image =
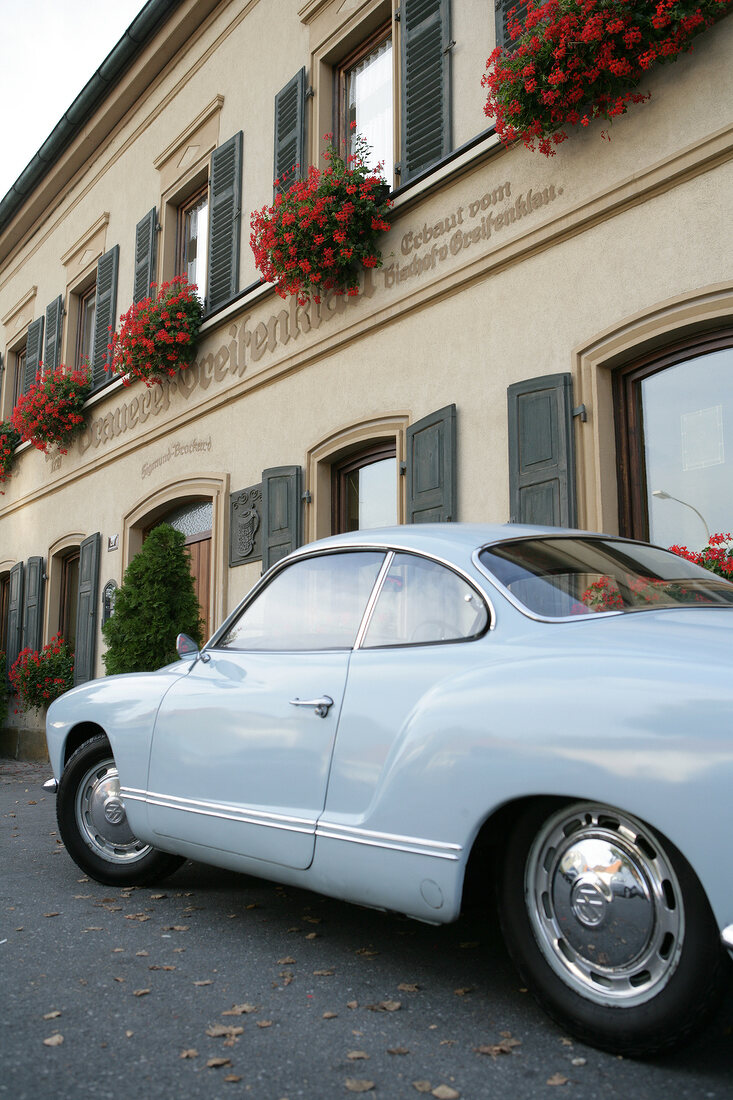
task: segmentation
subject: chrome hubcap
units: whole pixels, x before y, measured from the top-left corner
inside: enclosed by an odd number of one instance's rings
[[[532,846],[527,863],[525,890],[531,925],[541,951],[555,972],[579,993],[597,1003],[630,1006],[643,1003],[658,993],[677,968],[684,934],[684,913],[680,888],[670,861],[656,838],[636,819],[594,804],[566,808],[546,822]]]
[[[76,819],[81,835],[94,852],[109,862],[129,864],[142,858],[151,851],[150,846],[144,844],[135,837],[130,828],[121,796],[118,774],[114,761],[110,759],[96,765],[88,770],[78,788],[76,799]]]

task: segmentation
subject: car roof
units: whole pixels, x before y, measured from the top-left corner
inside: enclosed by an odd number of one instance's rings
[[[466,560],[477,549],[488,544],[522,537],[535,536],[588,534],[575,529],[517,524],[425,523],[361,530],[328,537],[305,545],[296,550],[292,556],[307,554],[322,550],[346,549],[360,547],[389,548],[412,550],[442,558]]]

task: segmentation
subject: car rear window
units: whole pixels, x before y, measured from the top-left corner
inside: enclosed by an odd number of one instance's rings
[[[613,539],[568,536],[519,539],[484,548],[479,555],[484,567],[521,607],[543,618],[567,618],[603,612],[625,612],[665,607],[690,606],[733,606],[733,584],[669,551],[643,544]]]

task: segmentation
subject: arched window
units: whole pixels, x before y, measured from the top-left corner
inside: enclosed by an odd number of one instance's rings
[[[657,351],[616,372],[614,380],[619,481],[620,533],[646,539],[660,545],[683,544],[694,550],[706,546],[709,534],[733,530],[733,328],[680,341],[662,352]]]

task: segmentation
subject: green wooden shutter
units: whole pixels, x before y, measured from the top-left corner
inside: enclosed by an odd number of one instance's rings
[[[451,145],[450,72],[450,0],[403,0],[401,19],[401,61],[402,83],[401,107],[402,119],[402,158],[400,182],[405,183],[450,152]]]
[[[30,323],[27,334],[25,366],[21,392],[26,393],[35,381],[41,362],[43,340],[44,318],[43,316]]]
[[[424,418],[408,428],[406,433],[407,455],[407,523],[415,523],[456,521],[456,407],[453,403]]]
[[[527,0],[522,1],[518,0],[495,0],[496,45],[508,51],[513,47],[507,23],[509,12],[513,9],[517,20],[521,25],[526,18],[528,5]]]
[[[64,297],[60,295],[46,308],[45,327],[45,341],[43,359],[44,371],[53,371],[60,365],[61,357],[61,341],[64,310]]]
[[[23,647],[29,647],[33,650],[40,650],[42,643],[43,614],[44,570],[44,559],[40,557],[30,557],[26,563],[25,580],[25,597],[23,607],[23,622],[22,635]]]
[[[98,259],[97,271],[94,335],[92,345],[91,380],[93,389],[101,386],[108,378],[105,366],[109,360],[108,344],[112,341],[110,329],[115,328],[119,253],[119,245],[115,246]]]
[[[133,302],[137,303],[150,295],[150,286],[155,277],[156,271],[157,239],[157,212],[154,206],[142,220],[136,225],[135,250],[135,264]]]
[[[262,560],[264,572],[273,564],[302,544],[301,502],[302,471],[300,466],[284,466],[264,470],[262,477]]]
[[[7,633],[6,671],[8,672],[17,658],[21,649],[22,633],[22,617],[24,582],[24,562],[19,562],[10,570],[7,621]]]
[[[572,379],[570,374],[556,374],[512,384],[508,389],[510,516],[512,522],[544,525],[573,527],[577,524],[572,416]]]
[[[83,540],[80,547],[79,578],[76,629],[76,649],[74,663],[74,685],[80,684],[94,678],[97,626],[97,614],[101,534],[97,532]]]
[[[228,302],[237,293],[239,276],[239,246],[240,230],[243,135],[241,130],[212,153],[211,162],[209,237],[209,262],[207,304],[207,311],[211,312]]]
[[[305,165],[305,112],[306,70],[304,66],[275,97],[274,164],[274,179],[280,180],[280,185],[275,187],[275,191],[286,191],[295,180],[303,176]]]

